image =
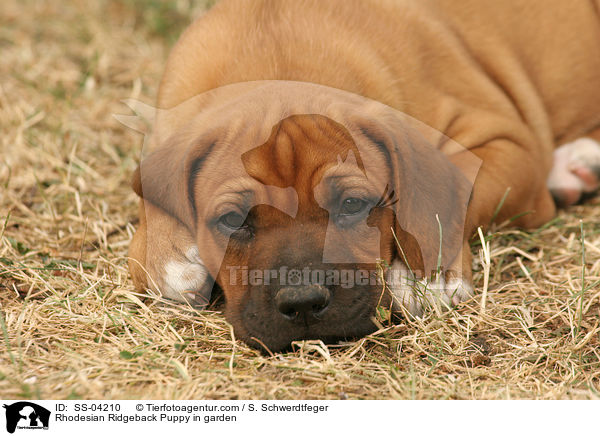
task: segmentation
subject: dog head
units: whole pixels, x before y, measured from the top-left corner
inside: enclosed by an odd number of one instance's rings
[[[393,299],[378,276],[378,262],[389,265],[398,258],[420,277],[453,264],[461,249],[465,211],[471,184],[459,169],[434,144],[442,143],[442,137],[428,138],[414,121],[383,105],[343,91],[305,83],[263,82],[228,86],[224,91],[216,90],[172,116],[157,122],[156,147],[142,162],[134,177],[134,191],[178,219],[195,237],[202,260],[226,296],[226,315],[238,336],[252,345],[280,350],[295,340],[348,338],[364,335],[376,329],[373,319],[377,305],[391,305]]]

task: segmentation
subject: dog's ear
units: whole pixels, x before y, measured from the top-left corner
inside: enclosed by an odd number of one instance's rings
[[[187,226],[190,231],[194,231],[196,224],[196,212],[194,186],[195,177],[201,166],[207,153],[204,140],[186,143],[175,138],[169,138],[164,144],[144,158],[134,173],[132,183],[132,188],[139,196],[164,210]]]
[[[393,229],[397,240],[397,250],[396,257],[407,264],[418,277],[429,276],[439,269],[443,271],[450,267],[461,252],[464,236],[466,212],[471,193],[474,176],[479,167],[479,163],[471,158],[469,153],[454,143],[457,147],[452,153],[464,152],[468,154],[457,159],[437,148],[441,134],[434,142],[411,124],[396,122],[392,125],[379,123],[361,129],[362,133],[385,154],[391,168],[393,193],[388,192],[386,200],[395,211],[396,221]],[[467,159],[467,168],[462,168],[453,162],[463,162]]]

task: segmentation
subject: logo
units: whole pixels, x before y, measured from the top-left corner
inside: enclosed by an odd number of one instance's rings
[[[17,402],[10,405],[2,405],[6,410],[6,428],[9,433],[14,433],[16,429],[48,429],[51,412],[43,407],[31,402],[21,401],[23,402]]]

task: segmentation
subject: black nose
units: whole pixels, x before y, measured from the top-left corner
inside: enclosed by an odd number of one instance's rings
[[[330,299],[330,293],[328,289],[319,285],[312,285],[304,287],[289,287],[280,289],[277,293],[274,300],[276,308],[286,319],[291,321],[295,320],[302,321],[307,324],[312,324],[319,321],[319,317],[328,306]]]

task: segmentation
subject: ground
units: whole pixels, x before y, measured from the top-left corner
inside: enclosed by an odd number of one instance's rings
[[[118,123],[111,115],[130,113],[120,100],[133,97],[152,104],[166,56],[178,33],[207,6],[207,1],[81,0],[3,0],[0,9],[0,394],[2,398],[55,399],[193,399],[411,399],[600,398],[600,200],[567,209],[542,229],[526,232],[499,225],[484,236],[490,242],[488,262],[481,255],[481,239],[473,239],[476,297],[454,310],[391,326],[382,315],[380,331],[357,341],[327,346],[315,341],[296,344],[296,352],[265,356],[236,341],[220,312],[198,310],[135,293],[127,271],[127,249],[136,224],[137,200],[128,183],[142,147],[142,136]]]

